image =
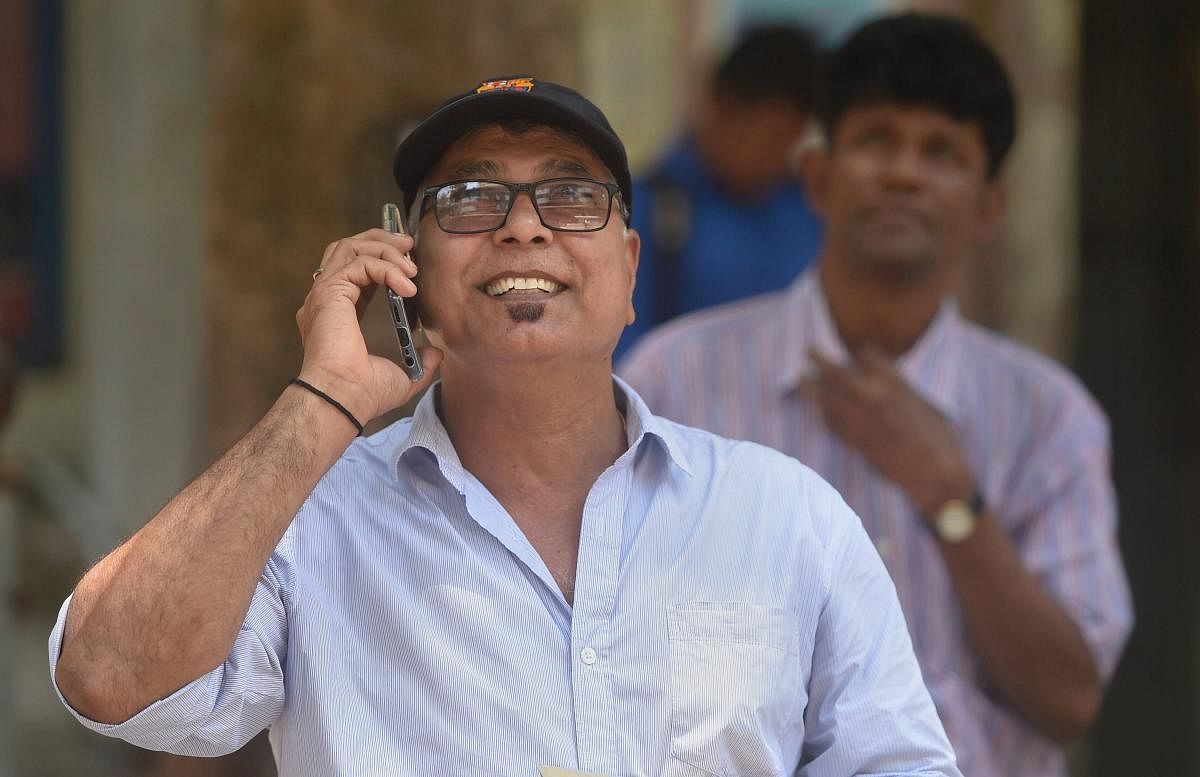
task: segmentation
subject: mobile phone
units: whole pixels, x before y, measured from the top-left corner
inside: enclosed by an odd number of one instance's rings
[[[415,297],[404,298],[397,294],[390,288],[385,288],[389,310],[396,330],[401,352],[403,368],[413,382],[419,382],[424,376],[424,370],[413,337],[413,326],[418,320],[418,311]],[[391,233],[407,234],[401,210],[395,203],[385,203],[382,209],[382,220],[383,228]]]

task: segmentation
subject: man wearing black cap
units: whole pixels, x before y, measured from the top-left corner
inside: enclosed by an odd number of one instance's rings
[[[915,663],[893,586],[857,520],[830,488],[790,458],[663,421],[611,373],[611,352],[629,320],[639,241],[628,227],[629,177],[623,146],[597,108],[569,89],[527,77],[490,80],[445,104],[402,143],[394,170],[413,215],[414,239],[373,229],[328,246],[297,318],[305,348],[300,374],[257,426],[135,535],[86,574],[62,610],[49,644],[53,678],[68,708],[88,727],[147,747],[196,756],[228,753],[268,726],[280,775],[552,775],[569,768],[600,775],[960,775]],[[394,362],[367,353],[355,313],[364,293],[379,284],[412,296],[419,280],[426,372],[442,377],[409,417],[366,439],[354,440],[361,423],[401,404],[419,389]]]

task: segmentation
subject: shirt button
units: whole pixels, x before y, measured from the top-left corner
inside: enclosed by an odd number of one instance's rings
[[[596,651],[591,647],[587,647],[582,650],[580,654],[580,658],[585,665],[591,666],[597,661],[598,655]]]

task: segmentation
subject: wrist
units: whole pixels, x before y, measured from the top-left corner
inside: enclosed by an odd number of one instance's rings
[[[958,455],[951,459],[944,461],[941,466],[934,464],[929,467],[929,475],[919,486],[909,489],[910,500],[927,522],[945,505],[952,500],[968,501],[979,491],[974,475]]]
[[[316,368],[304,364],[295,379],[303,381],[335,401],[360,424],[365,425],[374,419],[374,414],[368,407],[366,399],[368,395],[363,383],[342,377],[339,373],[324,369]]]
[[[975,489],[967,499],[952,498],[948,500],[934,512],[923,516],[926,527],[942,541],[951,544],[957,544],[965,541],[974,534],[984,513],[985,507],[984,498],[979,490]]]
[[[364,426],[353,413],[335,398],[301,378],[297,377],[290,380],[288,385],[294,385],[304,389],[315,396],[321,399],[344,416],[355,429],[358,437],[363,435]]]
[[[306,460],[312,460],[321,474],[340,457],[357,436],[357,430],[343,415],[324,400],[297,385],[285,384],[277,400],[260,423],[275,435],[287,435],[290,446]]]

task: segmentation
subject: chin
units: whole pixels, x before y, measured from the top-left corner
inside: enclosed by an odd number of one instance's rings
[[[874,275],[897,281],[914,281],[923,279],[936,271],[940,263],[931,254],[922,251],[902,252],[892,251],[872,251],[860,253],[857,264],[863,269]]]
[[[546,309],[546,304],[537,302],[525,302],[521,303],[514,303],[506,305],[507,312],[511,321],[518,324],[523,323],[534,323],[541,319]]]

